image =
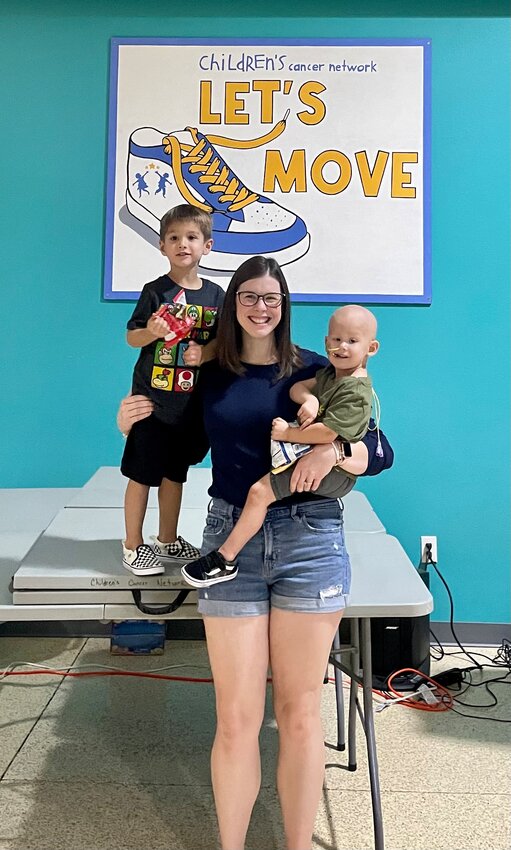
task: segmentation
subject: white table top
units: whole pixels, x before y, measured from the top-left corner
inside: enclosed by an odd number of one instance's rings
[[[69,507],[61,508],[26,556],[15,576],[15,590],[46,589],[71,590],[111,587],[117,591],[137,587],[158,590],[183,587],[178,568],[167,568],[165,576],[138,578],[122,569],[120,554],[120,542],[124,531],[122,501],[125,482],[116,467],[102,467],[80,491],[68,493],[63,502]],[[360,617],[421,616],[433,610],[432,597],[397,540],[387,534],[363,493],[351,492],[345,500],[345,522],[347,546],[352,564],[352,584],[351,603],[345,616]],[[75,604],[13,605],[7,585],[10,578],[3,569],[0,595],[0,620],[59,620],[145,618],[134,606],[109,604]],[[200,545],[208,497],[206,491],[210,481],[210,469],[194,469],[190,474],[180,519],[181,533],[194,544]],[[44,528],[55,504],[62,505],[64,490],[50,498],[51,491],[0,491],[4,500],[6,493],[14,494],[12,514],[15,519],[23,504],[24,513],[38,517]],[[145,529],[147,538],[157,530],[157,508],[148,507]],[[40,506],[32,512],[33,503]]]
[[[123,508],[124,496],[127,480],[117,467],[101,467],[81,489],[66,503],[66,507],[79,508]],[[385,533],[385,527],[375,513],[367,498],[363,493],[354,490],[342,499],[345,511],[345,531],[357,531],[369,533]],[[190,471],[187,482],[184,486],[182,508],[202,507],[205,513],[210,498],[207,491],[211,484],[211,469],[196,467]],[[158,508],[156,488],[151,488],[148,506]]]

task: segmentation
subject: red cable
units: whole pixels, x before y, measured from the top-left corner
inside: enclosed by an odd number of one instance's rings
[[[107,676],[129,676],[174,681],[197,683],[213,683],[213,678],[196,678],[177,676],[172,676],[155,673],[117,670],[108,671],[83,671],[67,672],[51,669],[45,669],[43,670],[19,671],[15,670],[9,671],[0,671],[0,677],[15,676],[46,675],[56,675],[66,677]],[[267,683],[271,683],[271,678],[267,678]]]

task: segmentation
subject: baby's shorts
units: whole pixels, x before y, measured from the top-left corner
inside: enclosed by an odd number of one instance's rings
[[[318,488],[314,491],[314,495],[332,499],[336,499],[341,498],[351,491],[356,483],[356,479],[345,474],[341,469],[333,468],[323,479]],[[290,481],[294,468],[294,464],[279,473],[270,472],[270,483],[274,493],[276,500],[284,499],[292,495],[290,491]]]

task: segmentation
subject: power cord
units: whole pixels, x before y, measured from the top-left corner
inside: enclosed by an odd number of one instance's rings
[[[449,620],[451,632],[456,642],[460,649],[474,664],[477,668],[482,669],[482,665],[479,664],[465,648],[461,643],[454,629],[454,601],[449,587],[444,577],[438,568],[437,564],[432,557],[432,544],[427,542],[425,546],[426,562],[426,567],[431,566],[433,567],[444,586],[448,595],[450,608],[450,618]],[[435,637],[436,644],[441,644],[436,637]]]
[[[442,582],[447,592],[450,605],[450,628],[453,636],[461,652],[446,652],[439,640],[430,628],[430,632],[436,642],[435,653],[431,656],[438,661],[445,657],[462,654],[473,662],[473,666],[464,668],[452,668],[438,673],[432,677],[434,681],[450,690],[458,689],[459,693],[453,697],[453,705],[449,708],[457,714],[474,719],[507,723],[511,721],[505,718],[483,717],[459,711],[455,708],[454,704],[466,707],[482,709],[495,707],[499,704],[497,696],[489,686],[493,684],[511,684],[508,678],[511,674],[511,643],[507,638],[503,638],[502,643],[493,659],[483,653],[471,653],[462,645],[454,629],[454,603],[450,589],[445,579],[431,555],[431,544],[426,544],[425,548],[426,558],[426,566],[432,566]],[[483,686],[491,699],[491,702],[483,704],[465,702],[460,699],[469,689]],[[479,682],[473,682],[472,672],[476,670],[483,675],[485,668],[507,667],[508,671],[505,675],[483,680]],[[475,656],[485,659],[485,663],[480,663]]]

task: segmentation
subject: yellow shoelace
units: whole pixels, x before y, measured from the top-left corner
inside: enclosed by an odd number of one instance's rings
[[[192,204],[211,213],[214,206],[198,200],[190,190],[183,175],[183,164],[189,173],[199,173],[199,183],[205,184],[207,191],[219,195],[218,202],[229,204],[228,209],[233,212],[237,211],[258,199],[259,195],[251,191],[236,177],[231,172],[227,166],[221,164],[221,160],[215,150],[214,145],[237,149],[252,149],[268,143],[279,137],[285,128],[289,110],[282,119],[266,134],[253,140],[237,140],[215,135],[209,135],[199,139],[197,128],[185,127],[192,137],[194,144],[188,145],[180,141],[173,135],[165,136],[162,141],[165,153],[171,156],[176,183],[182,195]]]

